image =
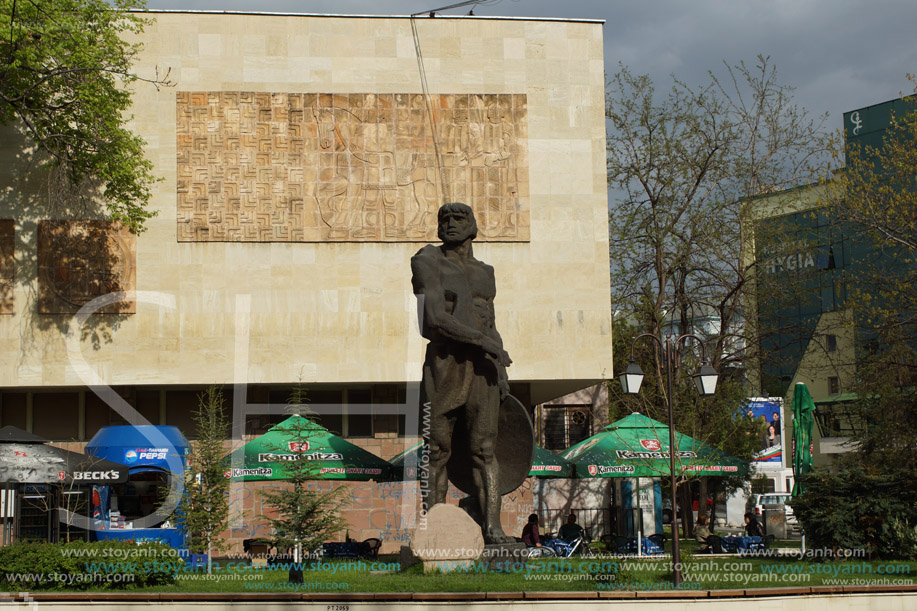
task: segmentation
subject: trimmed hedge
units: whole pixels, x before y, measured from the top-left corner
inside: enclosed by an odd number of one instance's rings
[[[917,559],[917,552],[912,527],[917,524],[917,486],[914,473],[901,471],[893,473],[872,474],[859,467],[845,468],[836,474],[815,471],[800,480],[807,491],[789,502],[805,531],[808,543],[815,548],[865,549],[868,555],[886,558]]]
[[[177,555],[177,551],[162,543],[137,544],[119,541],[75,542],[64,544],[42,543],[20,543],[0,548],[0,591],[63,590],[120,590],[174,584],[176,574],[184,571],[185,560]]]

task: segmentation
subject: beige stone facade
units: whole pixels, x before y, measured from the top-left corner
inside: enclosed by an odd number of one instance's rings
[[[435,209],[446,200],[473,204],[481,229],[474,256],[496,268],[496,323],[514,363],[509,371],[514,394],[530,406],[594,384],[613,371],[609,279],[602,22],[592,21],[438,17],[434,19],[152,12],[137,73],[146,78],[169,71],[174,88],[135,83],[132,128],[148,142],[146,153],[162,181],[155,185],[149,229],[135,238],[123,236],[114,225],[106,239],[101,215],[54,191],[54,183],[24,160],[25,142],[9,127],[0,136],[0,280],[4,280],[0,317],[0,425],[14,424],[79,449],[101,425],[123,423],[87,386],[91,383],[112,386],[147,422],[177,425],[192,439],[195,394],[211,383],[223,385],[232,406],[232,384],[246,384],[248,403],[281,405],[290,386],[302,381],[323,405],[394,405],[410,399],[409,383],[419,381],[424,350],[411,285],[410,257],[423,245],[435,240]],[[352,484],[348,516],[354,537],[383,536],[387,552],[403,541],[411,520],[401,512],[414,484]],[[396,412],[374,409],[371,423],[359,431],[353,415],[338,416],[343,435],[387,459],[418,432],[402,430]],[[517,535],[534,504],[531,479],[503,503],[506,531]],[[72,313],[109,291],[129,291],[82,321]],[[235,541],[268,533],[247,521],[229,534]],[[76,257],[88,243],[112,247],[99,258]],[[261,512],[258,496],[247,488],[240,505],[248,512]],[[244,418],[246,440],[271,424]]]
[[[158,214],[136,241],[136,313],[116,318],[90,317],[81,351],[92,369],[107,384],[288,383],[302,377],[305,383],[396,382],[419,378],[422,343],[417,333],[408,259],[423,242],[382,242],[286,243],[181,242],[177,230],[180,192],[176,101],[187,92],[243,92],[300,94],[423,94],[412,25],[416,31],[429,94],[496,96],[525,101],[525,197],[515,204],[528,225],[518,242],[480,242],[476,256],[495,267],[497,276],[497,323],[514,362],[510,378],[531,384],[533,402],[579,388],[612,370],[608,279],[607,204],[604,162],[604,83],[601,22],[471,18],[379,18],[157,13],[142,37],[144,49],[138,71],[146,77],[170,68],[175,87],[159,89],[137,83],[132,127],[148,141],[147,155],[164,180],[156,186],[152,205]],[[42,178],[16,164],[16,139],[4,139],[0,217],[16,219],[16,273],[13,315],[0,318],[4,367],[0,373],[3,388],[81,386],[85,383],[68,358],[63,333],[69,322],[35,309],[42,280],[36,275],[37,223],[46,217],[84,219],[87,213],[59,208],[45,216]],[[95,346],[89,336],[102,334],[107,339]],[[242,363],[237,351],[248,351]]]

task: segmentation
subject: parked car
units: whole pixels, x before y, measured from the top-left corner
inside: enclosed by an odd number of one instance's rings
[[[787,524],[794,524],[798,523],[797,519],[791,506],[786,503],[791,497],[791,493],[773,492],[772,493],[756,494],[749,498],[746,511],[752,511],[756,516],[763,517],[764,505],[783,505],[785,510],[786,520]]]

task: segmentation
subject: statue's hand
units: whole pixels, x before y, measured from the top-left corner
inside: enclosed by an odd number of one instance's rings
[[[500,392],[500,396],[501,404],[510,394],[510,388],[508,380],[503,379],[499,381],[498,385]]]
[[[510,366],[512,362],[508,354],[500,345],[497,341],[492,338],[484,336],[481,346],[485,352],[492,356],[496,360],[498,364],[504,367]]]

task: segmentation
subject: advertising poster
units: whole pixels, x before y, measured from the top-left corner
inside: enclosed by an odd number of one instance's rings
[[[760,439],[760,450],[754,454],[753,461],[759,468],[771,468],[778,469],[783,468],[783,401],[779,398],[750,398],[746,404],[745,417],[755,422],[758,435]]]

